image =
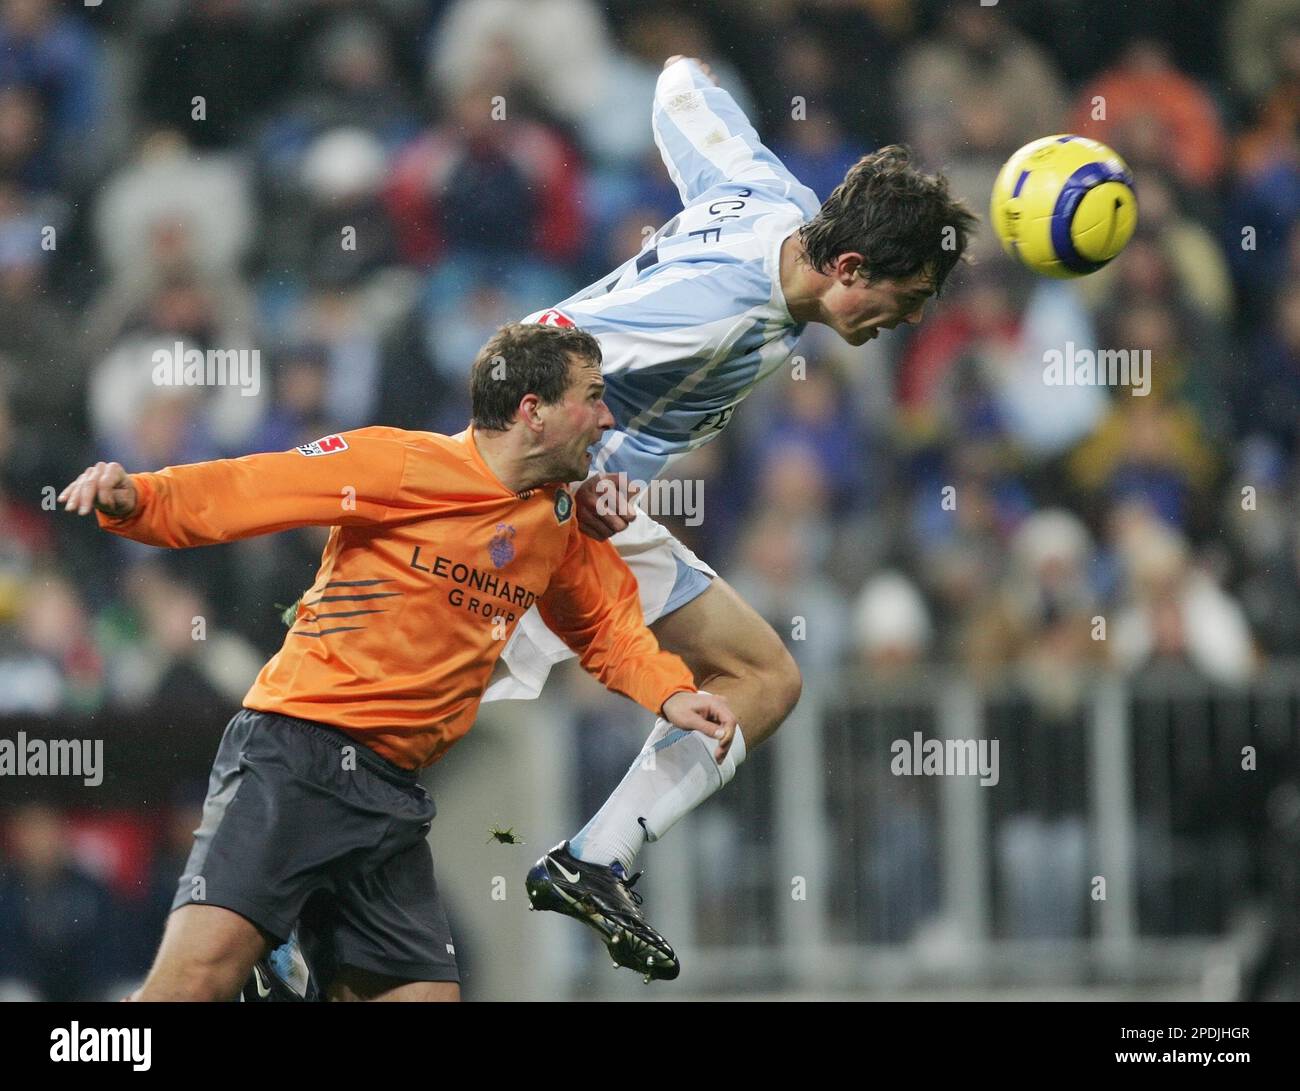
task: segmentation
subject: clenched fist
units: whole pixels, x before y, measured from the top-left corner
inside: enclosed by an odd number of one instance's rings
[[[698,58],[692,57],[685,57],[685,55],[673,55],[666,60],[664,67],[666,68],[679,60],[688,59],[693,61],[700,66],[705,76],[716,86],[720,86],[718,79],[713,73],[709,65]]]
[[[100,462],[88,468],[59,494],[58,501],[65,503],[65,510],[81,515],[87,515],[93,508],[115,518],[123,518],[133,513],[137,503],[137,491],[123,467],[117,462]]]
[[[588,536],[598,541],[602,541],[625,529],[638,516],[635,501],[640,485],[630,485],[625,473],[603,473],[589,476],[577,489],[575,497],[580,529]]]
[[[662,716],[679,729],[697,731],[719,741],[714,756],[720,764],[729,750],[734,739],[737,720],[723,697],[705,693],[684,691],[672,695],[663,703]]]

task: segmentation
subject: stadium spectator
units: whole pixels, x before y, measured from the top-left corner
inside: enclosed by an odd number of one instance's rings
[[[230,156],[194,153],[177,131],[155,130],[138,142],[134,161],[120,167],[105,184],[94,203],[93,222],[95,242],[113,280],[129,282],[182,267],[213,274],[231,274],[247,258],[257,229],[258,211],[245,165]]]
[[[1247,364],[1236,381],[1237,426],[1243,434],[1268,437],[1293,459],[1300,450],[1297,433],[1300,428],[1300,277],[1289,283],[1279,295],[1275,305],[1273,321],[1254,336]]]
[[[600,100],[610,42],[599,6],[590,0],[456,0],[440,22],[429,60],[430,77],[440,95],[458,99],[471,90],[482,90],[484,81],[496,81],[490,94],[504,94],[513,82],[527,87],[535,99],[544,103],[559,116],[574,122]]]
[[[852,610],[857,661],[866,668],[869,678],[877,681],[893,679],[919,667],[929,655],[932,641],[932,627],[927,606],[917,587],[900,571],[886,571],[873,576],[862,589]]]
[[[739,563],[726,574],[729,582],[781,636],[807,677],[825,677],[836,668],[844,655],[846,628],[841,594],[815,569],[805,537],[782,513],[757,511],[740,537]]]
[[[97,36],[78,17],[67,13],[53,0],[7,0],[0,9],[0,88],[24,88],[40,97],[42,112],[48,125],[48,140],[41,140],[41,156],[49,155],[48,170],[66,181],[82,180],[97,170],[104,147],[99,132],[103,109],[103,50]]]
[[[303,54],[302,88],[281,106],[271,112],[255,140],[261,164],[271,182],[292,181],[300,170],[302,157],[317,138],[333,129],[364,129],[378,140],[387,154],[415,135],[419,120],[413,105],[407,98],[407,85],[400,77],[392,41],[386,31],[368,12],[340,12],[312,37]]]
[[[1067,124],[1067,131],[1091,137],[1123,150],[1130,167],[1140,171],[1170,169],[1189,190],[1208,192],[1220,179],[1227,157],[1226,134],[1212,98],[1198,82],[1175,68],[1167,45],[1152,38],[1138,38],[1126,47],[1118,64],[1084,87],[1077,97]]]
[[[139,83],[138,112],[148,125],[176,129],[200,148],[226,148],[247,139],[254,129],[259,112],[273,102],[282,70],[280,48],[263,20],[258,17],[251,0],[199,0],[178,10],[144,42],[143,68]]]
[[[1156,170],[1143,173],[1140,220],[1123,262],[1113,263],[1079,282],[1078,288],[1092,310],[1103,310],[1136,295],[1186,303],[1190,318],[1199,320],[1202,330],[1226,329],[1234,317],[1235,304],[1229,266],[1217,239],[1204,225],[1186,214],[1176,182]],[[1131,260],[1137,251],[1139,260]]]
[[[1300,0],[1239,0],[1231,7],[1225,27],[1232,90],[1250,101],[1268,93],[1282,73],[1295,70],[1295,31],[1300,25]]]
[[[10,813],[6,828],[8,851],[4,869],[0,873],[0,981],[17,982],[44,1001],[103,1000],[102,991],[117,972],[113,902],[108,888],[77,865],[70,855],[68,831],[60,814],[48,806],[30,803]]]
[[[157,560],[137,564],[128,575],[126,602],[133,617],[120,619],[119,625],[137,627],[141,638],[108,648],[108,680],[117,707],[157,710],[169,718],[199,709],[223,708],[242,699],[263,663],[257,652],[245,639],[219,626],[212,609],[197,589],[170,576]]]
[[[802,369],[786,382],[780,404],[766,422],[766,426],[749,458],[760,465],[768,461],[771,451],[800,445],[815,455],[822,483],[837,514],[846,516],[872,499],[863,489],[864,436],[846,397],[843,383],[831,369],[823,366]]]
[[[905,54],[898,80],[898,97],[906,139],[928,163],[950,165],[959,155],[1001,159],[1033,137],[1059,131],[1066,100],[1062,81],[1049,55],[1019,32],[998,8],[952,4],[947,8],[941,30],[933,37],[919,39]],[[986,204],[987,186],[974,206]]]
[[[84,359],[62,307],[51,296],[48,277],[50,252],[41,243],[48,235],[43,210],[8,183],[0,182],[0,390],[6,392],[18,425],[31,449],[46,452],[57,462],[58,437],[77,433],[82,417],[77,406],[85,383]],[[50,223],[56,238],[59,228]]]
[[[1277,84],[1272,94],[1259,105],[1253,125],[1237,141],[1226,203],[1222,235],[1224,248],[1242,298],[1244,318],[1249,321],[1266,320],[1277,285],[1294,269],[1293,243],[1296,223],[1300,220],[1300,136],[1296,132],[1300,111],[1300,30],[1287,33],[1294,71]]]
[[[1171,309],[1160,305],[1139,303],[1126,310],[1115,322],[1112,345],[1151,346],[1148,371],[1149,393],[1141,396],[1139,384],[1115,388],[1111,407],[1097,429],[1069,455],[1069,471],[1079,488],[1108,504],[1139,498],[1173,526],[1187,528],[1199,514],[1215,481],[1218,462],[1205,421],[1180,387],[1191,393],[1199,379]]]
[[[580,179],[574,150],[557,131],[493,103],[502,86],[484,81],[465,90],[449,102],[446,119],[419,137],[399,154],[386,188],[386,201],[399,233],[401,257],[407,262],[425,266],[445,257],[494,258],[497,269],[511,263],[520,252],[560,265],[573,259],[579,250],[584,221],[576,200]]]
[[[1235,477],[1225,489],[1222,507],[1224,524],[1240,557],[1235,570],[1238,593],[1250,627],[1268,654],[1300,655],[1300,602],[1292,592],[1300,573],[1300,525],[1293,510],[1294,468],[1283,449],[1273,440],[1257,433],[1240,443]]]
[[[1010,542],[1010,563],[1004,581],[987,609],[975,619],[971,629],[972,654],[984,658],[983,666],[1011,665],[1011,675],[1038,712],[1061,718],[1076,712],[1083,700],[1089,668],[1099,664],[1105,645],[1096,639],[1094,618],[1100,605],[1091,583],[1090,564],[1095,548],[1085,527],[1073,513],[1059,509],[1045,509],[1028,516],[1016,531]]]
[[[10,625],[0,618],[0,714],[33,713],[49,714],[94,711],[101,707],[104,691],[103,662],[95,641],[92,619],[76,588],[65,577],[47,572],[35,572],[22,584],[17,616]]]
[[[1184,536],[1156,519],[1144,507],[1128,504],[1117,511],[1111,521],[1111,539],[1122,561],[1125,578],[1125,595],[1110,635],[1116,663],[1130,673],[1156,665],[1187,664],[1214,681],[1231,684],[1246,682],[1257,665],[1251,634],[1240,605],[1222,590],[1207,573],[1194,566]]]

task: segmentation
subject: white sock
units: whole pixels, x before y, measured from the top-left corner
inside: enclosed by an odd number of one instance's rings
[[[583,861],[608,865],[618,860],[629,873],[633,859],[647,841],[660,839],[674,823],[730,781],[747,753],[739,725],[727,755],[720,764],[713,756],[717,741],[699,732],[677,728],[661,717],[626,775],[594,817],[570,840],[570,852]]]

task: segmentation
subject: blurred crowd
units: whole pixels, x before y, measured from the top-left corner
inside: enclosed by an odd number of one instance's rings
[[[1061,131],[1095,136],[1121,151],[1137,179],[1140,225],[1123,258],[1080,283],[1035,279],[1003,257],[987,227],[924,321],[857,350],[810,326],[794,366],[757,389],[721,436],[672,470],[705,483],[702,524],[666,520],[785,635],[810,680],[847,666],[883,681],[938,663],[984,678],[1012,678],[1043,708],[1068,710],[1093,667],[1135,672],[1175,662],[1226,685],[1247,681],[1267,662],[1300,654],[1300,227],[1300,0],[1244,0],[1204,6],[1192,20],[1175,0],[1033,0],[992,6],[919,0],[189,0],[132,0],[92,7],[53,0],[0,0],[0,714],[84,714],[186,703],[231,711],[284,632],[279,613],[312,581],[325,531],[303,530],[217,549],[165,554],[108,537],[54,510],[53,495],[90,461],[118,459],[130,470],[281,448],[368,423],[458,432],[468,418],[468,365],[495,327],[555,302],[622,262],[680,206],[650,135],[651,92],[666,56],[704,57],[788,167],[824,199],[860,154],[904,141],[983,216],[999,164],[1028,139]],[[1067,345],[1151,350],[1151,391],[1043,385],[1044,351]],[[156,385],[151,358],[180,340],[187,348],[258,351],[261,391]],[[48,858],[50,815],[28,813],[12,830],[0,904],[69,864]],[[98,898],[77,876],[67,897]]]

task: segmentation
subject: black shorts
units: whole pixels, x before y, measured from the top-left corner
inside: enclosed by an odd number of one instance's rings
[[[401,769],[337,729],[272,713],[243,709],[230,720],[214,761],[202,821],[173,905],[206,904],[234,910],[283,943],[297,921],[302,945],[314,973],[325,983],[339,964],[407,980],[459,981],[459,975],[446,914],[439,898],[427,836],[436,807],[413,771]]]

